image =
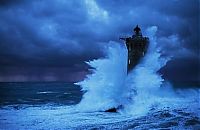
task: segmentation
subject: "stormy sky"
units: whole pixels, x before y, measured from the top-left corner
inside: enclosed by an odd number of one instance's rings
[[[102,48],[110,41],[115,41],[119,42],[119,36],[131,35],[133,28],[138,23],[143,30],[154,25],[158,27],[157,38],[163,55],[172,56],[172,60],[163,68],[160,71],[164,78],[175,83],[184,83],[186,84],[193,83],[197,84],[200,80],[199,73],[200,60],[199,55],[199,0],[111,0],[0,0],[0,81],[77,81],[82,79],[88,72],[87,70],[88,66],[83,62],[105,56]]]

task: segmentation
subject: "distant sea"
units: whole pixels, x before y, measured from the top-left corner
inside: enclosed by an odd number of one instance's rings
[[[7,82],[3,83],[0,83],[0,105],[1,107],[11,105],[17,108],[24,105],[35,105],[33,106],[42,105],[47,105],[45,104],[52,105],[72,105],[76,104],[80,101],[82,97],[82,93],[79,86],[72,84],[74,83],[58,82]]]

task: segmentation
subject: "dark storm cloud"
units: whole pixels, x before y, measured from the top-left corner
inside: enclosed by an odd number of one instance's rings
[[[6,8],[2,8],[1,11],[0,16],[2,20],[0,23],[1,28],[0,33],[1,42],[0,47],[1,56],[6,56],[6,58],[2,57],[1,64],[10,64],[4,61],[8,61],[13,64],[25,64],[28,62],[33,62],[33,64],[48,62],[45,64],[53,64],[60,65],[60,59],[63,63],[63,65],[69,64],[73,64],[77,62],[87,60],[99,56],[98,49],[97,45],[91,48],[90,45],[96,43],[91,43],[93,40],[92,33],[86,22],[87,16],[84,8],[83,3],[62,1],[58,2],[52,1],[48,1],[48,5],[45,1],[41,1],[34,1],[24,4],[20,5],[18,4],[10,9]],[[7,6],[12,3],[12,1],[7,2]],[[19,62],[22,61],[24,60],[24,62]]]
[[[21,3],[21,2],[25,2],[25,0],[1,0],[0,2],[0,6],[9,6]]]
[[[173,56],[177,59],[186,60],[189,62],[185,67],[191,69],[187,66],[195,64],[190,59],[198,61],[198,54],[199,48],[198,44],[199,28],[199,0],[172,0],[168,1],[158,0],[151,1],[147,0],[126,0],[128,1],[121,0],[115,1],[99,0],[95,1],[91,0],[69,1],[63,0],[34,0],[30,1],[20,0],[2,0],[0,4],[0,64],[2,69],[7,70],[4,74],[10,70],[4,67],[20,66],[29,67],[31,74],[32,67],[65,67],[77,72],[85,69],[86,65],[82,62],[103,56],[102,47],[111,40],[118,41],[119,36],[124,35],[131,35],[133,27],[137,24],[141,26],[143,30],[150,26],[154,25],[158,26],[158,41],[163,53]],[[179,64],[175,60],[166,70],[172,70],[174,64],[174,68]],[[68,72],[72,74],[72,71],[65,69],[65,72]],[[26,71],[28,69],[20,69]]]
[[[200,50],[199,43],[199,0],[173,0],[167,1],[157,0],[151,1],[147,0],[131,1],[125,1],[121,0],[116,2],[115,1],[109,2],[105,0],[99,0],[98,3],[99,5],[110,13],[115,20],[113,20],[113,24],[122,26],[118,28],[120,28],[121,32],[127,32],[131,25],[132,24],[141,24],[142,28],[146,28],[149,26],[154,25],[158,26],[158,31],[157,36],[159,45],[162,49],[162,53],[165,55],[172,56],[172,61],[168,63],[166,67],[163,68],[161,72],[164,74],[165,78],[175,82],[194,81],[199,84],[200,79],[199,72],[200,72],[199,67],[200,66],[199,61],[199,48]]]
[[[129,28],[134,25],[138,23],[139,24],[144,28],[148,27],[149,26],[154,25],[158,26],[159,31],[157,35],[160,37],[168,37],[173,35],[177,35],[182,41],[177,41],[181,43],[182,47],[186,47],[187,49],[191,49],[191,51],[195,51],[197,54],[198,48],[198,39],[199,31],[198,33],[199,25],[199,1],[197,0],[172,0],[168,1],[156,0],[151,1],[147,0],[131,1],[122,1],[124,0],[116,1],[112,1],[112,2],[104,0],[99,0],[98,2],[100,6],[109,12],[113,18],[113,24],[118,24],[116,25],[122,26],[123,30],[128,24]],[[129,30],[125,30],[123,31],[127,31]]]

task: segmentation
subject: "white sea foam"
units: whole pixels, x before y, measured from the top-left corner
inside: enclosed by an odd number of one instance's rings
[[[1,122],[0,129],[77,129],[155,129],[162,129],[163,126],[169,129],[185,129],[198,128],[199,112],[199,90],[184,90],[174,91],[169,83],[163,82],[164,81],[158,71],[161,68],[165,65],[168,59],[163,59],[160,55],[157,45],[155,34],[157,29],[156,27],[147,28],[146,34],[150,39],[150,44],[149,49],[146,55],[142,60],[140,64],[137,65],[129,75],[126,74],[127,70],[127,52],[125,47],[123,44],[112,42],[107,46],[107,52],[108,56],[104,59],[93,60],[87,63],[93,68],[93,74],[87,76],[87,78],[83,81],[78,83],[85,92],[81,101],[77,106],[53,106],[27,107],[18,110],[14,109],[10,109],[10,106],[6,106],[4,109],[0,109],[0,124]],[[92,111],[102,111],[111,107],[117,106],[123,104],[124,106],[122,113],[116,113],[94,112]],[[138,118],[137,115],[143,115],[147,113],[148,111],[150,115],[143,116]],[[155,107],[154,111],[149,111],[149,110]],[[192,122],[188,127],[188,122],[192,121]],[[49,91],[39,93],[44,94]],[[163,118],[166,114],[167,116]]]
[[[50,94],[57,93],[59,92],[47,91],[40,91],[42,92],[37,92],[37,94]]]
[[[78,107],[81,107],[81,110],[90,111],[106,110],[108,108],[116,106],[120,103],[123,96],[125,85],[125,81],[127,73],[127,67],[126,69],[127,63],[127,50],[126,50],[124,45],[119,43],[111,42],[110,42],[106,49],[108,53],[108,57],[104,59],[99,59],[88,62],[87,62],[90,66],[94,68],[93,70],[93,74],[87,76],[87,77],[84,81],[77,83],[77,84],[81,86],[83,91],[87,91],[86,92],[83,96],[82,100],[78,105]]]
[[[81,86],[83,91],[86,91],[81,101],[77,106],[78,111],[102,111],[110,108],[119,106],[123,104],[124,108],[122,112],[137,115],[145,114],[151,109],[156,106],[161,106],[164,104],[169,104],[173,101],[179,101],[176,93],[171,89],[169,84],[165,84],[165,88],[161,90],[161,85],[163,85],[164,81],[161,76],[158,72],[163,66],[165,66],[169,58],[165,58],[161,57],[160,51],[157,45],[156,37],[155,35],[157,30],[157,26],[152,26],[145,31],[145,36],[149,36],[150,42],[149,47],[146,55],[136,67],[127,75],[127,51],[125,45],[121,43],[111,42],[108,45],[106,49],[107,51],[107,57],[103,59],[99,59],[87,62],[92,68],[93,74],[88,75],[86,79],[76,84]]]

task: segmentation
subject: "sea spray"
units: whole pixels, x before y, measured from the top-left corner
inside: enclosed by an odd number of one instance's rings
[[[159,48],[157,48],[157,43],[155,33],[156,35],[157,27],[155,26],[148,28],[145,33],[146,33],[150,40],[150,44],[146,55],[145,56],[137,66],[131,71],[127,77],[126,82],[126,88],[129,88],[129,91],[126,92],[130,92],[131,99],[132,99],[130,103],[126,104],[126,108],[125,110],[131,113],[138,114],[143,114],[147,112],[151,107],[153,105],[155,105],[156,101],[158,98],[156,96],[158,91],[164,80],[163,80],[161,76],[158,72],[166,63],[169,59],[170,58],[162,58],[160,52]],[[131,90],[136,90],[137,94],[133,94]]]
[[[107,45],[107,57],[103,59],[99,59],[87,62],[92,68],[93,73],[89,75],[88,74],[86,79],[76,84],[81,86],[82,90],[85,92],[81,101],[77,106],[80,110],[85,111],[103,111],[110,108],[119,106],[120,105],[124,105],[126,110],[130,112],[139,113],[143,113],[149,109],[151,105],[155,103],[156,99],[155,94],[160,87],[163,81],[161,75],[157,73],[159,69],[163,67],[166,63],[168,59],[166,58],[161,58],[161,54],[159,53],[159,49],[157,48],[157,44],[155,35],[157,30],[156,25],[147,29],[145,33],[150,39],[150,44],[146,55],[136,67],[127,75],[127,51],[125,45],[121,43],[111,42]]]
[[[83,91],[85,91],[85,93],[81,101],[76,107],[80,107],[80,110],[85,111],[102,111],[112,107],[115,107],[122,103],[123,96],[126,91],[124,91],[125,86],[125,81],[127,73],[127,52],[126,48],[124,44],[114,42],[110,42],[106,48],[107,52],[107,58],[94,60],[87,62],[87,64],[91,66],[93,69],[92,68],[93,73],[87,76],[87,77],[84,81],[77,83],[77,84],[81,86]]]

